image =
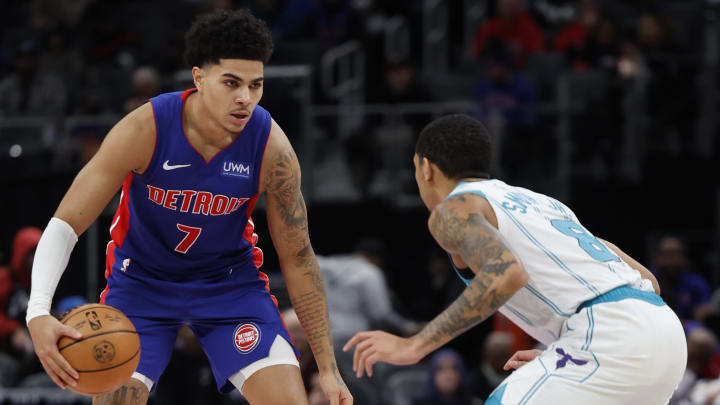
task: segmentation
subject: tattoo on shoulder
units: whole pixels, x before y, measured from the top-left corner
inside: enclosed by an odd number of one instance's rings
[[[314,259],[314,254],[310,245],[308,233],[307,210],[300,188],[300,175],[297,169],[297,160],[292,150],[284,150],[275,154],[270,162],[271,166],[265,181],[265,191],[268,196],[272,196],[272,208],[276,209],[284,228],[281,236],[287,244],[295,253],[296,263],[299,267],[309,265]]]
[[[296,168],[297,166],[296,159],[292,151],[281,151],[274,156],[266,184],[266,192],[273,195],[278,202],[279,209],[281,210],[281,217],[287,226],[298,227],[306,227],[306,207],[300,189],[300,177]]]
[[[501,275],[512,265],[517,263],[512,253],[504,243],[496,229],[492,227],[481,213],[461,213],[450,205],[442,204],[436,208],[430,224],[431,232],[441,245],[451,252],[459,254],[466,263],[472,267],[497,276]]]

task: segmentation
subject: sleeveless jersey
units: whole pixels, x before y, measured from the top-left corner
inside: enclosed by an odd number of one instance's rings
[[[529,276],[527,285],[514,294],[499,310],[535,339],[547,345],[560,338],[563,322],[575,313],[581,304],[619,286],[626,285],[642,290],[653,291],[651,281],[642,279],[639,272],[632,268],[582,226],[573,212],[566,206],[553,198],[522,188],[508,185],[498,179],[474,182],[461,182],[448,196],[470,193],[480,195],[490,203],[498,220],[498,230],[515,255],[523,265]]]
[[[244,129],[231,144],[207,161],[189,142],[182,127],[184,102],[195,89],[185,91],[162,94],[151,99],[156,129],[156,140],[154,154],[145,172],[129,174],[123,183],[120,203],[110,229],[112,239],[108,245],[107,261],[122,260],[122,269],[138,265],[143,273],[154,278],[176,281],[198,280],[246,266],[257,268],[262,264],[262,252],[255,246],[257,239],[250,215],[258,197],[260,168],[271,125],[270,113],[257,105]],[[106,269],[112,269],[112,263],[107,263]]]

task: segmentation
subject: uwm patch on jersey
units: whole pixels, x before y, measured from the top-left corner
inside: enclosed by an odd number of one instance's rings
[[[229,197],[222,194],[215,194],[206,191],[186,190],[167,190],[157,187],[151,185],[147,185],[148,191],[148,199],[158,205],[170,210],[184,212],[190,212],[194,214],[211,215],[217,216],[229,214],[239,209],[243,204],[249,200],[248,198]]]
[[[244,178],[249,179],[252,174],[252,168],[250,164],[245,162],[241,162],[232,160],[224,160],[222,167],[221,174],[225,176]]]

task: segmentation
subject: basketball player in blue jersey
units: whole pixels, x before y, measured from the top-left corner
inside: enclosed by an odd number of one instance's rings
[[[418,139],[414,159],[416,179],[422,199],[431,212],[428,224],[431,233],[441,247],[448,252],[459,276],[468,285],[461,296],[414,337],[402,338],[380,331],[360,332],[347,342],[345,350],[355,347],[354,366],[357,376],[372,375],[372,365],[379,361],[400,365],[416,363],[430,352],[499,311],[547,347],[544,351],[520,351],[510,358],[505,369],[516,369],[491,395],[484,404],[578,404],[589,405],[612,404],[644,405],[667,404],[684,371],[687,355],[685,338],[678,318],[660,297],[657,281],[649,271],[615,246],[592,235],[569,208],[555,199],[490,178],[490,136],[481,123],[463,114],[439,118],[425,128]]]
[[[49,315],[52,297],[77,238],[97,217],[120,187],[121,201],[112,222],[106,260],[107,285],[99,300],[121,310],[133,321],[142,343],[139,364],[131,379],[116,392],[94,396],[93,404],[144,404],[167,364],[179,329],[184,323],[193,330],[209,359],[219,391],[228,392],[236,387],[251,404],[307,404],[296,354],[270,291],[267,278],[259,269],[262,258],[250,214],[261,192],[265,194],[269,227],[293,306],[304,328],[317,361],[322,386],[332,405],[352,404],[352,398],[338,372],[332,348],[323,283],[309,238],[305,204],[300,191],[300,171],[296,155],[282,130],[259,104],[263,91],[263,69],[272,52],[271,34],[265,24],[245,10],[201,15],[186,34],[186,59],[192,69],[195,87],[189,91],[159,95],[123,118],[108,134],[97,154],[78,174],[44,232],[36,253],[27,321],[37,354],[50,378],[61,387],[74,388],[78,375],[59,353],[55,343],[62,334],[79,339],[79,333]]]

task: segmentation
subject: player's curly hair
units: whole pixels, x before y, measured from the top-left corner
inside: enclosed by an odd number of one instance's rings
[[[474,177],[479,178],[488,178],[490,173],[491,155],[491,140],[489,132],[481,122],[465,114],[456,114],[441,117],[433,121],[422,130],[416,144],[415,152],[420,158],[424,157],[436,165],[449,179],[458,179]]]
[[[195,20],[185,36],[186,47],[185,54],[185,61],[191,67],[196,66],[201,67],[207,63],[216,64],[222,59],[241,59],[257,61],[267,63],[273,51],[273,42],[271,33],[264,21],[253,16],[249,10],[244,9],[230,11],[222,10],[200,15]]]

